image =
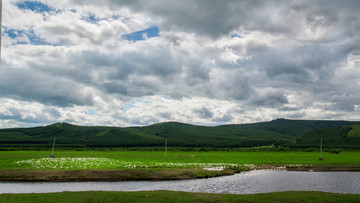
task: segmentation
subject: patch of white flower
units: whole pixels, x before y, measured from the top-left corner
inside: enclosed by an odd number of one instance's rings
[[[203,168],[204,170],[211,171],[223,171],[226,169],[223,167],[212,167],[210,168]]]
[[[106,158],[40,158],[42,159],[37,159],[23,160],[15,162],[16,163],[20,166],[29,166],[34,168],[43,169],[80,169],[97,168],[101,168],[105,165],[110,166],[115,164]]]
[[[255,165],[249,164],[241,165],[237,164],[225,163],[179,163],[157,162],[151,162],[129,161],[125,161],[113,159],[103,158],[73,158],[68,157],[64,158],[49,158],[33,159],[17,161],[15,163],[23,167],[27,167],[41,169],[127,169],[144,168],[142,169],[151,168],[183,168],[190,167],[201,168],[205,170],[212,171],[222,171],[228,168],[234,168],[246,170],[250,170],[255,168]]]

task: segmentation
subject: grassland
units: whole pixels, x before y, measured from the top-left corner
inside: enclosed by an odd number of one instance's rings
[[[196,163],[218,163],[241,164],[270,165],[288,165],[292,164],[309,165],[336,165],[334,166],[342,165],[346,166],[355,165],[360,165],[360,151],[354,151],[342,152],[338,154],[330,153],[323,153],[323,161],[318,161],[319,152],[226,152],[222,151],[210,152],[181,152],[179,151],[167,152],[167,158],[164,157],[164,152],[158,151],[74,151],[55,151],[55,157],[59,158],[69,157],[74,158],[104,158],[135,163],[139,163],[151,165],[154,163],[179,163],[183,164]],[[20,165],[16,163],[17,161],[35,159],[48,158],[51,152],[47,151],[0,151],[0,169],[2,169],[33,168],[32,166]],[[103,168],[91,168],[94,169],[109,169],[108,165],[104,165]],[[123,169],[122,167],[112,169]]]
[[[349,170],[360,171],[360,151],[346,152],[342,152],[338,154],[330,153],[323,153],[323,161],[318,160],[319,152],[220,152],[186,152],[174,151],[168,152],[165,160],[164,152],[153,151],[56,151],[54,159],[49,158],[50,151],[0,151],[0,181],[89,181],[110,180],[114,181],[123,180],[153,180],[184,179],[208,177],[212,177],[222,175],[229,175],[237,172],[259,168],[286,167],[291,170]]]
[[[337,194],[321,192],[284,192],[261,194],[240,195],[228,194],[214,194],[194,193],[163,191],[125,192],[96,192],[92,191],[90,192],[67,192],[57,193],[35,194],[4,194],[0,195],[0,202],[6,203],[21,202],[34,202],[39,203],[44,202],[48,203],[49,202],[75,202],[79,203],[84,202],[255,202],[259,203],[264,202],[311,202],[320,203],[325,202],[329,203],[336,202],[360,202],[360,195],[356,194]]]
[[[318,160],[319,152],[226,152],[222,151],[210,152],[191,151],[193,152],[169,151],[165,160],[164,152],[156,151],[56,151],[55,156],[59,160],[85,160],[86,168],[79,162],[68,162],[74,165],[73,168],[50,167],[36,167],[37,165],[21,163],[30,160],[38,161],[42,159],[49,160],[50,151],[0,151],[0,181],[64,181],[145,180],[156,180],[181,179],[211,177],[221,175],[228,175],[245,169],[238,166],[261,167],[285,166],[297,169],[321,169],[360,170],[360,151],[341,152],[337,154],[327,152],[323,154],[323,161]],[[208,194],[165,191],[123,192],[71,192],[36,194],[0,194],[0,202],[360,202],[360,195],[354,194],[337,194],[321,192],[283,192],[263,194],[244,195],[224,194]],[[210,164],[218,164],[230,167],[220,171],[203,170],[204,166],[215,168],[220,166]],[[107,162],[118,163],[126,162],[126,164],[111,165]],[[94,165],[88,164],[94,160]]]

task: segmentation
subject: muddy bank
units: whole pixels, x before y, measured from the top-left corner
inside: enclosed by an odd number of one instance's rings
[[[73,182],[96,181],[129,181],[152,180],[179,180],[216,177],[227,175],[232,175],[241,171],[230,169],[226,169],[223,171],[207,171],[202,169],[176,168],[165,168],[161,169],[139,169],[117,170],[0,170],[0,181],[3,182]],[[264,165],[253,168],[258,170],[262,169],[277,170],[300,171],[360,171],[360,166],[304,166],[298,165],[286,166]]]
[[[180,180],[200,178],[206,178],[227,175],[232,175],[239,171],[230,169],[226,169],[223,171],[208,171],[201,169],[166,169],[154,170],[131,169],[127,170],[4,170],[0,171],[0,181],[3,182],[73,182],[96,181],[126,181],[149,180]]]
[[[291,171],[356,171],[360,172],[360,166],[295,166],[293,167],[287,167],[286,170]]]
[[[334,166],[314,165],[289,165],[285,166],[277,165],[260,165],[262,166],[257,166],[256,169],[262,169],[277,170],[296,171],[340,171],[338,172],[343,171],[356,171],[360,172],[360,165],[356,166]]]

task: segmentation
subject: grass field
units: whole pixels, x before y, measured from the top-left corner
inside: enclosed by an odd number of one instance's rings
[[[54,154],[56,158],[72,158],[72,160],[82,160],[77,158],[89,158],[84,161],[89,162],[96,159],[98,163],[82,168],[79,163],[73,162],[73,166],[67,169],[121,169],[128,168],[123,166],[133,166],[143,168],[147,167],[162,168],[197,167],[201,164],[236,164],[241,165],[245,164],[266,165],[314,165],[349,166],[360,165],[360,152],[342,152],[338,154],[327,153],[323,153],[323,161],[318,160],[319,152],[168,152],[166,160],[163,152],[135,151],[58,151]],[[50,160],[44,158],[48,158],[51,153],[47,151],[0,151],[0,169],[9,169],[26,168],[37,169],[31,164],[25,162],[33,162],[41,160]],[[53,168],[54,164],[49,167],[39,167],[39,169],[66,169],[66,168],[57,167]],[[110,160],[111,161],[126,164],[109,165]]]
[[[318,161],[319,153],[315,152],[226,152],[222,151],[210,152],[186,152],[174,151],[168,152],[165,160],[164,152],[146,151],[56,151],[55,158],[49,158],[50,151],[0,151],[0,181],[111,181],[134,180],[173,180],[214,177],[222,175],[229,175],[239,172],[259,168],[268,168],[285,167],[290,170],[335,170],[360,171],[360,152],[323,153],[323,161]]]
[[[352,194],[339,194],[320,192],[284,192],[261,194],[242,195],[226,194],[216,194],[194,193],[163,191],[126,192],[92,192],[67,192],[57,193],[35,194],[4,194],[0,195],[0,202],[6,203],[21,202],[34,202],[39,203],[44,202],[48,203],[49,202],[75,202],[79,203],[84,202],[258,202],[313,202],[318,203],[325,202],[329,203],[336,202],[360,202],[360,195]]]
[[[55,159],[48,158],[51,152],[45,151],[0,151],[0,175],[3,181],[12,181],[14,177],[20,177],[19,181],[33,181],[21,178],[35,177],[34,181],[63,181],[57,178],[68,176],[66,181],[87,181],[92,179],[80,179],[76,176],[96,178],[91,180],[111,180],[110,178],[116,176],[123,180],[135,180],[140,179],[157,180],[172,179],[176,177],[180,179],[204,177],[210,177],[218,175],[230,174],[235,171],[226,171],[222,174],[217,171],[209,171],[205,172],[198,168],[212,167],[216,169],[224,166],[231,167],[235,165],[273,165],[278,166],[295,165],[337,166],[360,167],[360,152],[323,153],[323,161],[318,160],[319,152],[217,152],[188,152],[172,151],[167,153],[167,158],[164,157],[164,152],[139,151],[55,151]],[[150,192],[72,192],[37,194],[0,194],[0,202],[360,202],[360,195],[346,194],[338,194],[319,192],[286,192],[248,195],[210,194],[162,191],[154,191]],[[47,167],[37,167],[32,164],[40,160],[52,160],[58,167],[54,168],[51,164]],[[67,160],[65,166],[71,165],[73,168],[63,168],[55,160]],[[126,167],[129,165],[136,166],[131,168]],[[88,164],[83,169],[83,163]],[[67,172],[75,172],[73,174]]]

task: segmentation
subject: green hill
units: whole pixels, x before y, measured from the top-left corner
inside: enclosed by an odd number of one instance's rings
[[[165,138],[168,138],[168,146],[181,147],[247,147],[269,145],[288,145],[298,138],[296,147],[318,146],[318,141],[314,145],[311,140],[306,142],[308,133],[321,129],[332,127],[340,127],[352,125],[356,126],[360,125],[359,122],[341,121],[324,121],[296,120],[279,119],[268,122],[248,124],[211,126],[202,126],[173,122],[160,123],[142,127],[129,127],[125,128],[115,127],[93,126],[78,126],[66,123],[58,123],[43,127],[25,128],[0,129],[0,147],[51,147],[53,140],[56,136],[56,146],[61,147],[132,147],[163,146]],[[353,127],[349,137],[359,138],[359,129]],[[328,131],[320,131],[320,133],[328,133]]]
[[[323,139],[323,146],[327,148],[360,148],[360,124],[354,124],[349,126],[339,127],[334,127],[326,128],[314,131],[307,133],[303,136],[299,137],[296,141],[296,145],[300,147],[319,147],[321,138]]]
[[[73,147],[110,147],[155,146],[163,143],[163,139],[155,136],[141,133],[133,133],[126,128],[87,126],[78,126],[65,123],[58,123],[44,127],[26,128],[22,128],[4,129],[0,130],[0,146],[48,146],[56,136],[56,146]]]

